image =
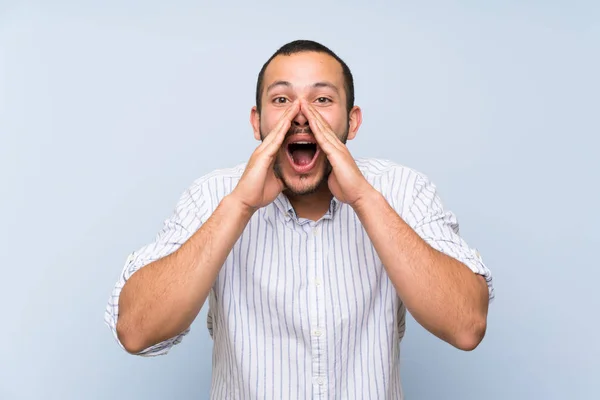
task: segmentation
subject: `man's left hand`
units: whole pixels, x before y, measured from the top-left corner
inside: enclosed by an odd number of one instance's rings
[[[328,186],[333,195],[340,201],[348,204],[353,207],[362,201],[367,195],[371,193],[374,189],[365,178],[358,167],[347,147],[333,131],[328,123],[317,110],[317,109],[307,102],[303,101],[301,105],[303,113],[308,120],[311,129],[319,146],[328,159],[332,167],[332,171],[328,179]]]

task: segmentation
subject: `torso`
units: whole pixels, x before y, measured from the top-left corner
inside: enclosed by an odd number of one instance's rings
[[[323,218],[313,221],[296,217],[289,202],[283,195],[277,201],[256,213],[233,248],[220,273],[209,298],[209,328],[215,342],[213,396],[224,399],[226,392],[234,398],[320,398],[339,397],[378,398],[401,398],[401,392],[398,361],[400,342],[404,333],[405,310],[392,285],[366,233],[351,207],[335,201]]]

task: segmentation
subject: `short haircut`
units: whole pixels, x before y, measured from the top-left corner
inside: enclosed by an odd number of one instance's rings
[[[317,42],[308,40],[297,40],[288,43],[279,48],[267,61],[260,70],[257,81],[256,90],[256,106],[259,113],[261,112],[262,102],[262,95],[264,87],[264,75],[267,68],[271,61],[276,57],[280,55],[288,56],[299,53],[306,52],[311,52],[324,53],[329,55],[335,59],[341,64],[344,80],[344,87],[346,95],[346,104],[348,114],[354,106],[354,85],[352,73],[346,63],[331,50],[325,46]]]

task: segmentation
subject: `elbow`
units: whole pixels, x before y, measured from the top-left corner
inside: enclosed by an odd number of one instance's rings
[[[119,320],[116,327],[117,336],[119,341],[123,347],[128,353],[133,355],[137,355],[141,352],[148,347],[145,342],[142,336],[137,332],[126,324]]]
[[[470,325],[472,326],[468,329],[465,329],[456,336],[454,346],[459,349],[465,351],[472,351],[476,349],[482,341],[485,336],[487,325],[485,318],[477,318],[479,319]]]

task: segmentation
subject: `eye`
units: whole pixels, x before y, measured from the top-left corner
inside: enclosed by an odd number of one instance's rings
[[[283,97],[280,96],[273,99],[273,102],[276,104],[285,104],[287,102],[287,98]]]
[[[323,104],[330,102],[332,101],[328,98],[324,97],[320,97],[316,99],[317,102]]]

